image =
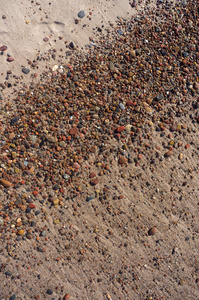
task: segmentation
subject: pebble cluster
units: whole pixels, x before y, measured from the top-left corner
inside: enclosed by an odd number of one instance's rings
[[[197,133],[199,121],[199,76],[198,1],[183,1],[174,5],[170,2],[158,1],[156,11],[146,8],[142,14],[129,20],[118,19],[116,28],[107,29],[106,34],[100,33],[99,41],[92,45],[86,54],[70,49],[70,64],[63,63],[43,73],[39,84],[20,91],[14,100],[14,106],[8,101],[1,110],[0,173],[1,194],[0,207],[0,240],[7,248],[10,256],[14,257],[13,248],[14,243],[26,243],[29,239],[38,242],[36,249],[40,252],[45,252],[45,246],[40,244],[42,239],[48,244],[47,228],[48,210],[53,212],[53,225],[60,226],[59,231],[61,235],[65,235],[62,220],[62,211],[70,202],[75,216],[81,211],[81,205],[87,205],[97,199],[103,203],[108,197],[109,192],[106,183],[106,177],[113,173],[115,166],[121,171],[121,177],[126,178],[125,169],[135,167],[157,169],[160,163],[169,160],[176,154],[179,161],[183,160],[185,152],[189,150],[190,144],[181,142],[190,134]],[[167,139],[167,143],[163,142],[162,147],[154,146],[152,136],[155,134]],[[158,230],[153,223],[145,231],[148,236],[155,236]],[[128,295],[124,277],[119,283],[126,298]],[[193,127],[188,127],[184,120],[188,115]],[[82,18],[86,15],[80,10],[77,17]],[[112,213],[116,209],[106,206],[107,211]],[[7,51],[7,46],[1,45],[0,51]],[[21,71],[26,74],[31,71],[24,67]],[[47,288],[46,295],[52,295],[53,291]],[[69,299],[71,295],[67,294],[64,299]],[[151,296],[146,299],[159,299]],[[45,299],[42,296],[33,299]],[[117,199],[124,199],[122,194]],[[127,185],[131,187],[130,178]],[[134,273],[134,281],[138,276]],[[8,62],[13,59],[8,56]],[[10,299],[16,299],[12,295]]]

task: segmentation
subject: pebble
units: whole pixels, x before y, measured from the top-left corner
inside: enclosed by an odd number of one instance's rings
[[[66,294],[63,299],[63,300],[67,300],[71,297],[70,294]]]
[[[10,133],[8,138],[11,140],[15,137],[15,133],[13,132],[11,133]]]
[[[155,235],[157,231],[157,228],[155,226],[149,229],[151,230],[148,231],[148,235],[151,235],[149,236],[154,235]]]
[[[46,293],[49,295],[52,295],[53,293],[54,292],[50,289],[48,289]]]
[[[4,221],[2,217],[0,217],[0,225],[3,225],[4,223]]]
[[[4,186],[6,188],[10,188],[12,185],[12,183],[7,180],[4,179],[0,179],[0,184]]]
[[[44,37],[43,40],[44,42],[48,42],[49,40],[49,38],[48,37]]]
[[[15,117],[11,119],[10,124],[12,126],[13,126],[18,122],[18,118],[16,117]]]
[[[12,57],[8,57],[7,60],[9,62],[13,62],[15,59]]]
[[[167,151],[164,155],[164,157],[168,158],[172,156],[173,155],[173,151]]]
[[[22,71],[24,74],[28,74],[30,71],[30,69],[24,67],[23,66]]]
[[[128,160],[127,159],[125,156],[121,156],[120,154],[118,161],[118,163],[122,165],[126,165]]]
[[[84,10],[82,10],[78,12],[78,16],[79,18],[83,18],[85,15],[85,14]]]
[[[95,198],[94,196],[88,196],[86,199],[87,202],[89,202]]]
[[[4,45],[0,47],[0,51],[3,52],[7,50],[8,48],[8,47]]]
[[[125,107],[123,103],[120,103],[119,106],[121,110],[125,110]]]
[[[69,134],[73,136],[77,135],[79,131],[77,127],[74,127],[69,130]]]
[[[99,183],[99,179],[97,178],[93,179],[90,181],[90,184],[94,186],[98,184]]]

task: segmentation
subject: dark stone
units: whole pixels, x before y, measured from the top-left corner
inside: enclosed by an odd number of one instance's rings
[[[17,123],[18,119],[19,118],[15,117],[10,121],[10,125],[13,126]]]
[[[89,202],[94,199],[94,196],[90,196],[86,198],[86,201]]]
[[[79,18],[83,18],[85,15],[85,13],[82,9],[80,12],[79,10],[78,16]]]
[[[28,74],[30,71],[30,69],[24,67],[23,66],[22,71],[24,74]]]
[[[54,292],[50,289],[48,289],[47,292],[48,295],[52,295],[53,293]]]

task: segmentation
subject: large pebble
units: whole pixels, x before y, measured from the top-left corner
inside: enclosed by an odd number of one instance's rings
[[[6,188],[8,188],[12,186],[12,183],[7,180],[3,179],[0,179],[0,184],[4,186]]]
[[[80,12],[79,10],[78,16],[79,18],[83,18],[85,15],[85,13],[82,9]]]
[[[157,229],[154,225],[148,232],[148,235],[152,236],[150,235],[155,235],[157,231]]]

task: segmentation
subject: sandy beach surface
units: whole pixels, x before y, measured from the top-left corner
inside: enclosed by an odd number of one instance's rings
[[[1,65],[0,80],[0,300],[46,299],[53,300],[119,300],[198,299],[199,291],[198,231],[199,181],[199,7],[199,1],[113,1],[68,1],[18,1],[12,1],[0,3],[0,61]]]

